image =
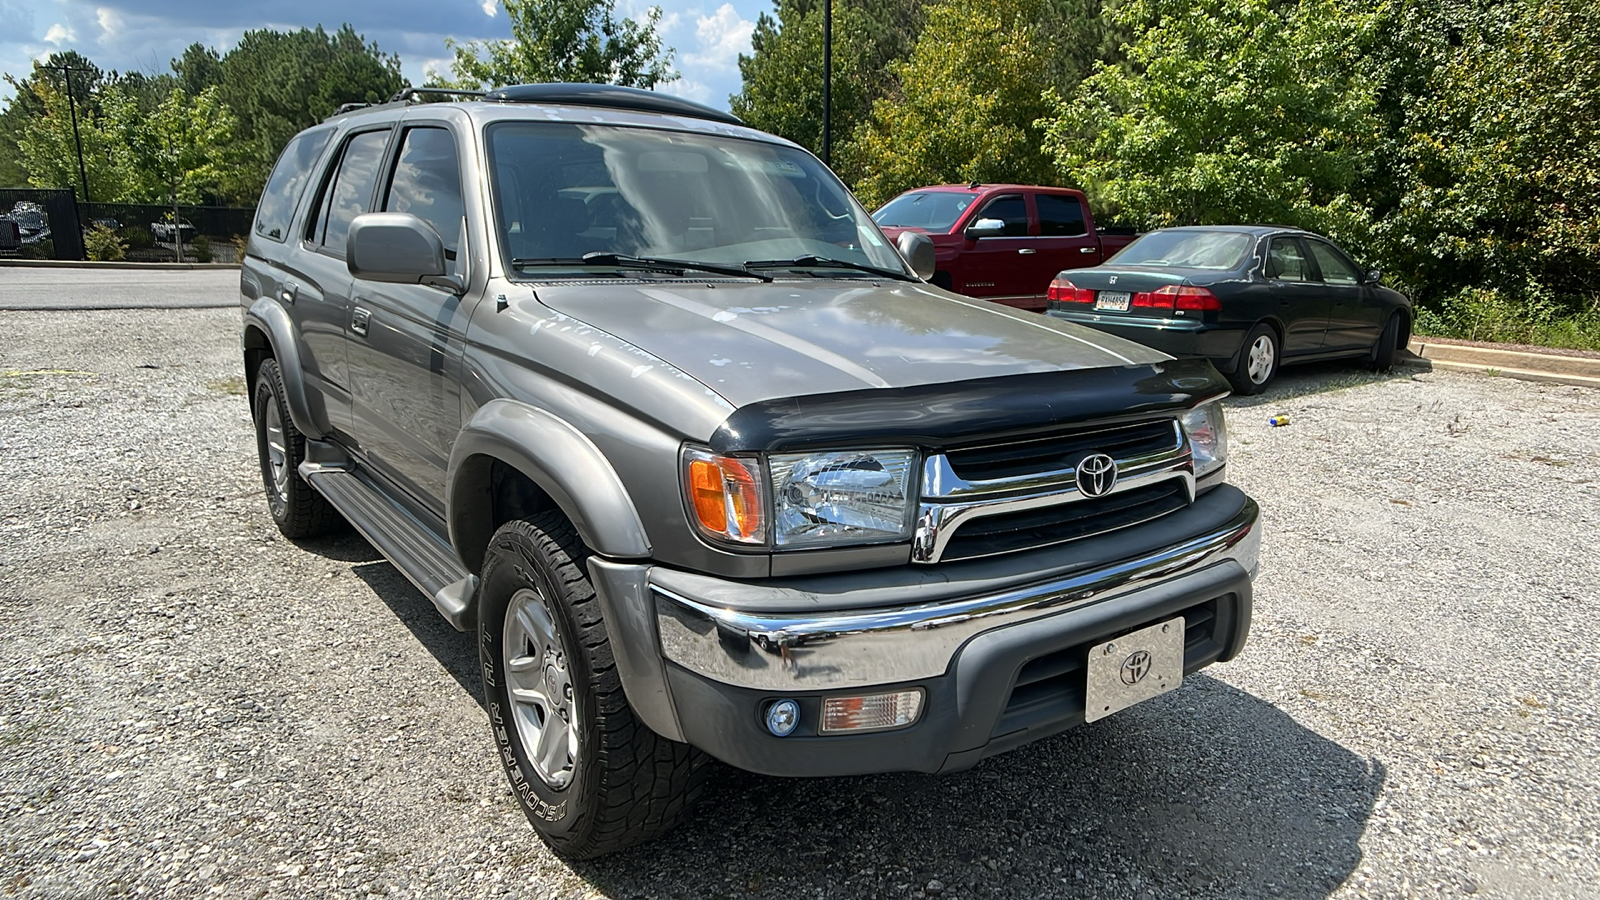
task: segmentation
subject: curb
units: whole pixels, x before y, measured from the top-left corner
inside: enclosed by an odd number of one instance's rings
[[[1475,372],[1537,382],[1574,385],[1600,389],[1600,359],[1565,355],[1557,352],[1535,353],[1482,346],[1430,343],[1423,337],[1411,341],[1408,348],[1410,352],[1397,360],[1397,364],[1429,369]]]
[[[49,260],[0,259],[0,267],[36,268],[122,269],[168,271],[205,270],[236,270],[241,267],[239,263],[172,263],[160,262],[142,263],[138,262]]]

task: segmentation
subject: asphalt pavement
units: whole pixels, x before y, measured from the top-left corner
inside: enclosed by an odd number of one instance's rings
[[[53,310],[178,309],[233,307],[239,304],[239,268],[230,266],[207,269],[148,269],[69,267],[29,267],[0,265],[0,311]]]

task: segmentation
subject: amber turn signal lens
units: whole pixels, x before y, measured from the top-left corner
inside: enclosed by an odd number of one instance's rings
[[[764,543],[766,537],[763,516],[764,503],[759,464],[756,460],[718,455],[708,451],[692,450],[686,456],[685,486],[690,506],[702,531],[712,537],[746,543]]]

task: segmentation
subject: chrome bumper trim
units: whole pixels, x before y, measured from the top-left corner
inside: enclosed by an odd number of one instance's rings
[[[895,608],[816,614],[757,614],[716,607],[651,586],[663,655],[674,663],[713,680],[750,689],[791,691],[844,689],[936,677],[945,673],[961,646],[974,635],[1115,597],[1229,560],[1254,574],[1260,542],[1258,505],[1247,497],[1239,513],[1220,527],[1157,553],[1040,583],[984,595]]]

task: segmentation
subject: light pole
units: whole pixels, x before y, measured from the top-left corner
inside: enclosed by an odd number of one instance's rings
[[[75,106],[74,92],[72,86],[71,73],[77,71],[91,71],[87,68],[61,65],[46,65],[40,67],[62,72],[69,101],[69,107],[73,130],[77,161],[80,179],[83,189],[85,203],[92,202],[89,185],[87,180],[80,135]]]
[[[832,0],[825,0],[824,21],[823,116],[822,160],[831,167],[831,80],[832,58]]]

